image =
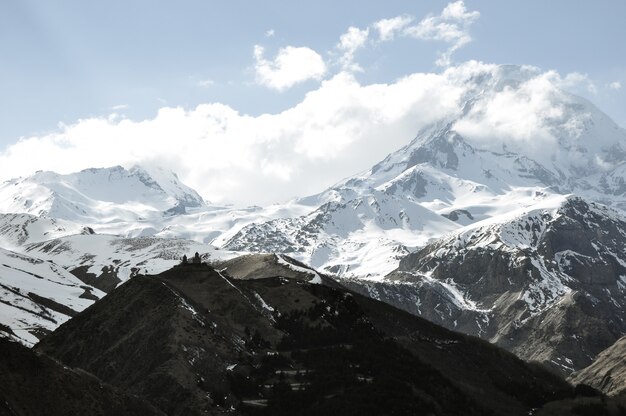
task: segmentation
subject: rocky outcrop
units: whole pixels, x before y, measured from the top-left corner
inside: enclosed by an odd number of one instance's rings
[[[589,366],[572,374],[569,379],[574,383],[581,384],[586,384],[595,388],[608,395],[617,395],[626,392],[626,337],[622,337],[611,346],[597,356],[593,363]]]
[[[626,277],[626,222],[620,214],[600,205],[577,198],[568,198],[555,209],[540,209],[515,216],[507,222],[472,228],[453,234],[409,255],[402,260],[398,269],[379,282],[347,281],[349,286],[378,299],[383,300],[449,328],[480,336],[505,348],[530,361],[539,361],[565,374],[588,366],[597,355],[626,333]]]

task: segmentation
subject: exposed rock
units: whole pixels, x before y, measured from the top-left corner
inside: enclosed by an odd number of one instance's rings
[[[605,207],[576,198],[569,198],[559,208],[533,211],[515,218],[506,223],[470,228],[431,244],[401,260],[400,267],[381,282],[346,281],[349,286],[375,298],[383,300],[449,328],[480,336],[514,352],[522,358],[541,362],[564,374],[586,367],[602,351],[626,333],[626,280],[626,222],[621,215]]]
[[[572,382],[578,384],[587,384],[603,392],[608,395],[617,395],[626,391],[626,337],[622,337],[611,346],[598,355],[591,365],[583,369],[572,374],[569,379]]]

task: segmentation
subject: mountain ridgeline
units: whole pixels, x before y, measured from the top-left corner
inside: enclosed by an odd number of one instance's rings
[[[34,350],[59,360],[68,366],[81,368],[123,391],[145,398],[169,415],[218,414],[360,414],[521,415],[550,401],[574,397],[573,388],[557,376],[536,365],[526,363],[507,352],[476,338],[449,331],[393,307],[335,286],[311,283],[297,278],[270,277],[235,279],[206,265],[189,265],[176,267],[159,275],[134,277],[40,342]]]

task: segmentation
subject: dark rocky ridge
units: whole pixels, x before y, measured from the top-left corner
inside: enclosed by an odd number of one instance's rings
[[[47,356],[38,354],[15,342],[0,338],[0,415],[21,416],[32,416],[47,415],[51,416],[86,415],[132,416],[139,415],[165,415],[142,399],[129,395],[101,381],[84,371],[67,368]]]
[[[191,265],[176,268],[154,277],[137,276],[62,326],[36,346],[36,351],[48,353],[65,363],[92,372],[105,381],[148,399],[168,414],[294,414],[294,408],[300,414],[432,414],[445,415],[468,414],[521,415],[551,400],[572,396],[569,384],[539,367],[525,363],[511,354],[478,339],[452,332],[380,302],[340,289],[277,277],[248,280],[229,279],[208,266]]]

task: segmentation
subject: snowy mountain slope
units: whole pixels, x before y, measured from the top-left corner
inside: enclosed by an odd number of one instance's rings
[[[91,234],[94,232],[89,227],[85,227],[69,221],[52,218],[36,216],[29,214],[0,214],[0,247],[19,251],[19,247],[27,244],[45,241],[55,238],[76,234]]]
[[[536,68],[510,65],[488,66],[470,62],[458,71],[449,71],[450,82],[463,88],[464,92],[458,103],[458,112],[421,130],[409,144],[388,156],[369,170],[340,182],[328,190],[307,199],[317,199],[323,202],[339,197],[349,199],[394,180],[400,179],[402,174],[415,166],[422,165],[460,180],[481,184],[498,194],[511,187],[538,186],[564,186],[564,193],[597,185],[596,181],[586,184],[579,184],[581,178],[605,175],[621,166],[626,159],[626,132],[587,100],[560,89],[557,83],[539,75]],[[507,113],[501,111],[506,99],[520,111]]]
[[[109,235],[75,235],[23,246],[24,253],[43,259],[52,261],[62,266],[83,281],[106,292],[111,290],[121,283],[140,273],[147,274],[157,274],[180,263],[184,254],[190,257],[196,252],[200,253],[204,261],[212,261],[223,260],[234,257],[237,253],[220,251],[211,246],[193,241],[171,238],[166,239],[150,237],[127,238]]]
[[[127,237],[150,236],[165,238],[180,238],[192,240],[208,244],[220,245],[235,234],[242,228],[248,224],[268,221],[279,218],[291,218],[306,214],[316,208],[291,201],[291,202],[263,207],[253,206],[244,208],[232,207],[212,207],[192,209],[185,215],[177,215],[136,222],[109,224],[96,226],[99,232],[122,235]]]
[[[50,172],[39,172],[31,177],[14,179],[0,185],[0,212],[12,214],[0,214],[0,247],[14,248],[26,243],[40,241],[57,237],[86,232],[90,229],[100,234],[114,234],[129,238],[150,236],[168,238],[183,238],[209,244],[215,239],[219,245],[222,240],[229,238],[247,224],[281,218],[290,218],[306,214],[317,207],[302,204],[295,201],[263,207],[256,206],[241,208],[207,205],[195,191],[180,182],[175,174],[161,169],[147,170],[138,166],[128,170],[118,167],[103,169],[89,169],[69,175],[60,175]],[[18,229],[28,227],[30,231],[29,237]],[[37,222],[38,232],[30,222]]]
[[[361,276],[376,275],[392,270],[400,256],[409,253],[405,245],[414,247],[423,245],[430,239],[457,228],[455,223],[411,201],[398,198],[373,189],[371,194],[345,202],[327,202],[310,214],[297,218],[279,219],[260,224],[253,224],[245,227],[223,246],[224,249],[242,251],[279,252],[286,253],[316,268],[344,275],[356,275]]]
[[[587,366],[596,355],[626,333],[626,218],[618,211],[575,197],[556,196],[529,210],[525,209],[512,212],[506,222],[501,218],[488,220],[466,227],[422,248],[401,260],[399,268],[380,282],[351,281],[345,283],[376,298],[389,302],[448,327],[485,338],[516,353],[524,359],[541,361],[565,373]]]
[[[0,211],[7,213],[27,213],[88,224],[127,221],[138,221],[151,217],[184,213],[186,208],[202,207],[206,205],[203,199],[193,190],[180,182],[175,174],[159,168],[149,170],[136,166],[128,170],[117,166],[112,168],[88,169],[74,174],[62,175],[51,172],[39,172],[27,178],[13,179],[0,185]]]
[[[31,346],[43,336],[52,331],[68,319],[92,304],[96,300],[105,295],[102,291],[85,284],[61,267],[49,261],[45,261],[6,250],[0,248],[0,336],[12,338]]]

